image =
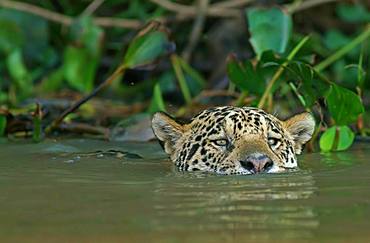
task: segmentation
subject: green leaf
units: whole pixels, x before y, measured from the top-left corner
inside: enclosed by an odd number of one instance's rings
[[[336,127],[334,126],[328,129],[321,135],[319,143],[321,151],[328,152],[326,151],[331,151],[333,147],[335,140],[336,131]]]
[[[355,135],[352,131],[348,126],[333,126],[328,129],[324,132],[320,138],[320,149],[325,152],[330,151],[342,151],[348,149],[353,143],[355,136]]]
[[[259,8],[248,8],[246,11],[247,16],[249,25],[249,31],[251,35],[250,41],[255,52],[259,57],[264,51],[271,50],[280,53],[286,52],[285,51],[291,35],[292,27],[292,21],[291,16],[284,12],[278,8],[263,9]]]
[[[238,60],[234,54],[228,56],[227,63],[227,73],[230,80],[232,82],[241,90],[245,92],[250,92],[256,94],[262,94],[265,87],[265,82],[263,77],[260,73],[260,70],[255,70],[251,62],[250,61],[246,61],[243,63]]]
[[[342,19],[348,22],[355,23],[359,23],[363,22],[365,23],[370,21],[370,13],[363,5],[359,4],[340,3],[337,7],[337,13],[341,19]]]
[[[318,99],[326,96],[330,90],[330,84],[322,80],[313,68],[309,65],[305,63],[299,62],[292,62],[286,67],[290,71],[289,75],[291,79],[300,81],[299,89],[298,90],[300,94],[304,97],[305,103],[307,108],[312,107]]]
[[[93,89],[95,76],[98,62],[97,58],[94,58],[88,50],[84,48],[80,48],[72,46],[68,46],[64,53],[64,63],[63,67],[64,71],[64,76],[68,83],[74,88],[80,91],[85,93],[89,92]]]
[[[66,47],[64,54],[64,62],[63,66],[64,72],[64,76],[70,86],[82,92],[86,93],[92,91],[97,70],[101,55],[103,31],[93,23],[90,17],[85,16],[77,21],[71,28],[71,32],[73,43]]]
[[[30,75],[24,63],[22,53],[20,49],[15,49],[14,51],[9,54],[6,60],[6,62],[7,68],[12,79],[16,85],[17,89],[20,93],[17,95],[24,96],[20,98],[23,98],[31,93],[33,85],[31,79],[30,80]]]
[[[359,115],[364,112],[364,108],[360,99],[355,93],[345,88],[339,86],[334,83],[330,92],[328,96],[327,95],[327,100],[329,111],[335,121],[337,125],[348,125],[356,121]]]
[[[6,116],[1,114],[0,115],[0,138],[2,135],[3,137],[5,132],[7,121]]]
[[[139,36],[132,41],[129,46],[123,61],[123,65],[128,68],[132,69],[150,64],[157,60],[158,58],[166,53],[169,45],[169,42],[166,33],[159,31],[152,31],[140,36]]]
[[[354,141],[355,135],[352,131],[348,126],[340,126],[339,128],[338,126],[339,135],[338,144],[336,150],[338,151],[342,151],[347,149],[352,145]]]
[[[162,95],[162,94],[159,83],[156,83],[153,90],[153,97],[148,111],[151,113],[154,113],[158,111],[166,111],[164,101]]]
[[[27,81],[28,71],[25,66],[24,63],[22,53],[20,49],[17,49],[12,52],[11,52],[7,58],[7,67],[11,77],[16,81],[22,86],[29,84],[30,83],[26,83]]]

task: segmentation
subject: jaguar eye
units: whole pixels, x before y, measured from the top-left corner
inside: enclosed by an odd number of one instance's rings
[[[227,146],[228,142],[228,140],[226,139],[218,139],[213,141],[216,145],[221,146]]]
[[[280,144],[280,140],[275,138],[268,138],[268,142],[270,146],[274,146],[278,147]]]

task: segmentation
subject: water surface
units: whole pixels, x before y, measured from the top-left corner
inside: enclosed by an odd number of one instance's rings
[[[370,144],[357,144],[350,151],[325,154],[316,153],[299,156],[301,170],[293,173],[273,175],[241,176],[219,176],[200,172],[184,173],[176,171],[156,143],[115,143],[100,141],[76,139],[58,141],[50,140],[39,144],[0,142],[0,242],[242,242],[370,242]]]

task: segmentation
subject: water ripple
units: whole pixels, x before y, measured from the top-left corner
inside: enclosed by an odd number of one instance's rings
[[[317,190],[314,179],[310,172],[300,171],[296,173],[267,176],[221,177],[212,175],[191,173],[181,176],[172,174],[160,179],[156,182],[154,194],[156,200],[154,207],[160,220],[153,222],[158,229],[166,229],[171,228],[180,229],[185,226],[194,229],[226,229],[230,227],[240,229],[267,229],[272,227],[279,228],[317,228],[319,223],[311,207],[305,206],[289,205],[289,201],[304,200],[309,199]],[[188,226],[187,222],[194,222]]]

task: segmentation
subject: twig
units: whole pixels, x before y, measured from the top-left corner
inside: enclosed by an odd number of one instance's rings
[[[149,0],[152,2],[166,9],[174,12],[178,12],[182,14],[193,14],[194,12],[194,8],[191,6],[184,5],[175,3],[170,1],[164,0]]]
[[[183,59],[187,62],[191,59],[191,55],[194,49],[198,42],[202,32],[203,31],[206,18],[206,14],[209,3],[209,0],[198,0],[199,9],[198,14],[194,22],[191,34],[190,35],[188,44],[184,50],[182,54]]]
[[[99,92],[106,87],[111,84],[113,80],[114,80],[118,77],[123,74],[125,70],[125,66],[121,66],[116,69],[114,73],[107,78],[107,79],[94,89],[91,93],[77,101],[77,102],[70,107],[68,108],[58,117],[45,129],[45,133],[49,133],[54,129],[59,126],[66,116],[71,113],[78,109],[81,105],[85,103],[93,97]]]
[[[236,8],[243,7],[253,2],[255,0],[227,0],[225,1],[219,2],[212,5],[212,6],[222,8]]]
[[[92,14],[103,4],[105,0],[94,0],[93,2],[89,4],[87,8],[80,14],[82,15],[90,15]]]
[[[50,21],[67,26],[73,24],[74,17],[72,17],[61,14],[27,3],[17,1],[5,0],[0,0],[0,7],[16,10],[33,14],[44,18]],[[234,9],[252,2],[252,0],[231,0],[211,4],[205,16],[224,18],[231,18],[240,17],[240,9]],[[178,13],[175,17],[163,18],[157,18],[155,19],[162,22],[183,21],[197,16],[198,11],[197,7],[183,5],[164,0],[150,0],[168,10]],[[102,27],[114,27],[132,29],[139,29],[143,24],[141,20],[106,17],[97,17],[93,19],[94,23]],[[306,1],[299,5],[289,5],[287,8],[289,12],[294,13],[321,4],[340,0],[312,0],[310,1]]]
[[[98,18],[94,18],[93,21],[96,25],[103,27],[114,27],[132,29],[137,29],[141,28],[144,24],[144,22],[138,20],[128,19],[117,18],[105,17],[96,17]]]
[[[57,22],[64,25],[69,25],[71,24],[73,20],[71,17],[67,16],[42,8],[26,3],[19,2],[15,1],[4,0],[0,0],[0,6],[6,8],[13,9],[24,12],[31,13],[37,15],[54,22]]]
[[[307,1],[302,1],[298,4],[293,3],[288,5],[286,8],[288,13],[293,13],[305,10],[316,6],[319,5],[332,2],[340,1],[342,0],[305,0]]]
[[[149,0],[164,8],[170,11],[175,12],[181,15],[190,16],[197,16],[198,11],[197,6],[192,6],[184,5],[176,3],[166,0]],[[234,9],[219,7],[216,5],[211,5],[208,9],[206,13],[207,16],[218,17],[232,17],[239,16],[240,10],[238,9]]]
[[[16,1],[4,0],[0,0],[0,7],[17,10],[23,12],[33,14],[41,17],[53,22],[68,26],[72,24],[74,19],[73,17],[68,16],[57,13],[37,6],[27,3],[20,2]],[[143,22],[136,20],[117,18],[102,17],[98,17],[93,19],[95,24],[104,27],[118,27],[123,28],[136,29],[142,26]]]

